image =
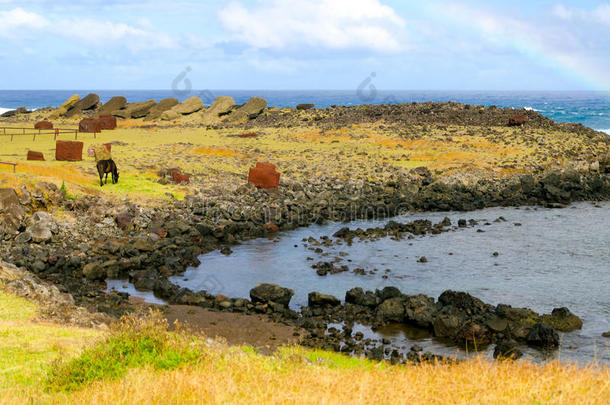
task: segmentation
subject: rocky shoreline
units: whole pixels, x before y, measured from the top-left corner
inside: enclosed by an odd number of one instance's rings
[[[560,130],[583,138],[577,146],[566,140],[566,149],[547,159],[568,159],[568,165],[540,167],[508,176],[467,172],[434,170],[424,167],[393,171],[385,180],[315,176],[283,178],[278,189],[263,190],[248,184],[189,189],[183,200],[157,201],[148,205],[123,199],[86,194],[74,199],[51,182],[0,190],[0,258],[56,285],[60,292],[73,295],[75,303],[92,311],[117,316],[129,310],[127,293],[106,292],[106,279],[129,279],[138,290],[149,291],[170,303],[192,305],[227,312],[267,314],[274,320],[305,328],[309,334],[302,344],[364,354],[379,359],[379,349],[354,340],[349,325],[357,322],[375,327],[387,322],[410,323],[427,330],[434,336],[461,342],[497,343],[501,354],[514,347],[513,341],[553,348],[558,327],[565,319],[573,320],[570,312],[559,308],[555,314],[541,316],[525,309],[516,309],[505,306],[491,307],[466,294],[449,292],[436,300],[423,296],[405,296],[395,289],[372,292],[352,291],[342,305],[339,299],[312,293],[309,305],[299,315],[273,299],[251,297],[252,301],[214,296],[205,291],[191,291],[172,284],[168,279],[199,263],[200,255],[220,248],[229,255],[231,246],[245,240],[268,236],[283,231],[331,221],[347,222],[359,219],[384,219],[408,212],[433,211],[469,211],[488,207],[535,205],[560,208],[572,202],[610,200],[610,157],[595,150],[595,146],[609,144],[608,136],[578,125],[557,124],[529,110],[520,131],[525,142],[545,142],[528,136],[524,129]],[[327,130],[359,123],[384,122],[378,129],[400,134],[400,139],[413,139],[409,125],[421,126],[422,138],[431,130],[427,126],[462,125],[478,128],[493,125],[505,125],[516,112],[511,109],[484,108],[453,103],[431,103],[379,106],[285,109],[266,108],[262,99],[238,106],[223,98],[207,109],[191,99],[187,115],[184,104],[164,103],[164,111],[154,103],[132,105],[116,98],[109,107],[90,97],[59,108],[35,112],[65,117],[94,116],[108,108],[122,111],[114,116],[139,119],[143,110],[159,119],[169,110],[184,116],[214,114],[213,124],[195,120],[193,125],[216,128],[233,127],[241,129],[310,126]],[[441,232],[448,224],[398,224],[391,222],[367,235],[345,227],[337,237],[349,242],[351,238]],[[485,133],[490,142],[506,142],[489,129]],[[326,328],[331,323],[343,323],[343,332]],[[18,120],[24,115],[23,111],[8,118]],[[424,319],[408,311],[424,311]]]

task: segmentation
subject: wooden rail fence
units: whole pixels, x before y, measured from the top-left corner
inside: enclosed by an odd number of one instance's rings
[[[9,166],[13,166],[13,173],[17,172],[16,171],[16,169],[17,163],[11,162],[4,162],[0,161],[0,164],[9,165]]]
[[[64,134],[74,135],[74,139],[77,140],[78,138],[79,130],[77,129],[60,128],[50,129],[36,129],[28,128],[6,127],[0,127],[0,137],[7,136],[12,141],[15,136],[32,136],[35,142],[37,136],[46,135],[53,135],[55,141],[59,135],[66,135]],[[93,132],[94,139],[98,133]]]

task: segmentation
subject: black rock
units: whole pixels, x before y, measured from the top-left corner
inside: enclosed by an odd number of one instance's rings
[[[551,348],[555,348],[559,346],[559,336],[557,332],[552,328],[543,324],[537,323],[529,332],[526,337],[526,341],[529,345],[537,347],[546,349]]]

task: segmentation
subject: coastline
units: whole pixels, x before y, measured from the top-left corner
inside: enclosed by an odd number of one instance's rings
[[[119,163],[131,163],[125,174],[143,170],[143,155],[132,145],[150,134],[163,138],[146,153],[175,154],[177,160],[199,146],[203,151],[194,160],[182,160],[181,170],[190,169],[192,181],[188,187],[163,184],[151,194],[145,194],[135,174],[128,200],[119,192],[106,193],[110,185],[99,190],[88,182],[86,164],[73,163],[82,173],[68,180],[68,190],[79,194],[75,200],[60,191],[63,171],[45,173],[37,169],[15,178],[31,185],[15,185],[22,208],[28,213],[21,220],[40,210],[52,211],[58,225],[47,240],[38,243],[24,236],[25,225],[5,234],[0,257],[55,283],[74,296],[77,304],[116,316],[130,309],[125,294],[105,294],[104,278],[129,278],[139,289],[151,290],[171,303],[195,305],[216,311],[265,313],[277,320],[295,319],[293,314],[271,304],[261,308],[236,305],[238,300],[178,288],[167,279],[199,261],[197,256],[212,250],[226,248],[242,240],[271,235],[277,230],[288,230],[314,223],[365,218],[389,218],[406,211],[470,210],[495,206],[545,205],[559,208],[573,201],[610,199],[610,161],[605,160],[609,142],[602,134],[577,125],[558,125],[532,111],[526,111],[529,123],[517,129],[490,124],[507,122],[514,110],[480,109],[473,111],[462,105],[452,103],[393,106],[340,107],[322,110],[267,109],[255,117],[239,123],[198,124],[188,117],[185,122],[154,124],[141,120],[125,120],[116,132],[105,131],[94,140],[87,138],[88,143],[117,138],[113,152]],[[279,189],[266,191],[247,185],[244,179],[245,169],[261,156],[279,163],[282,178]],[[395,163],[413,160],[404,156],[409,147],[419,149],[447,148],[443,155],[430,154],[428,166],[422,159],[405,168]],[[218,171],[202,176],[192,162],[206,161],[205,171],[214,168]],[[159,198],[160,190],[177,190],[184,196]],[[314,175],[322,166],[337,170],[334,176]],[[255,133],[253,138],[239,138],[242,133]],[[61,122],[75,125],[79,118]],[[455,146],[469,152],[458,155]],[[348,164],[360,160],[371,165]],[[41,166],[57,168],[51,161]],[[13,177],[3,174],[4,183]],[[457,159],[443,161],[448,155]],[[328,161],[334,155],[337,163]],[[315,316],[329,315],[324,311]]]

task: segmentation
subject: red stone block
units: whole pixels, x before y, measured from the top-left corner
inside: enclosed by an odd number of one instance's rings
[[[508,126],[520,126],[524,124],[529,120],[527,116],[523,114],[517,114],[509,118]]]
[[[82,120],[81,120],[79,124],[79,132],[91,132],[96,133],[101,132],[101,122],[97,119],[90,118],[86,118]]]
[[[39,121],[41,122],[37,122],[34,127],[36,129],[40,129],[44,130],[53,129],[53,123],[52,123],[48,121]]]
[[[114,130],[117,126],[117,118],[111,115],[102,115],[97,119],[100,123],[101,129],[106,130]]]
[[[190,181],[190,176],[185,174],[181,174],[181,173],[177,171],[173,171],[172,174],[172,178],[175,184],[181,184],[183,183],[188,184]]]
[[[30,161],[45,161],[44,156],[42,152],[30,151],[28,151],[27,156],[27,160]]]
[[[108,151],[109,152],[111,152],[111,146],[113,146],[109,143],[108,143],[104,144],[104,145]]]
[[[55,156],[56,160],[61,161],[81,161],[82,159],[83,142],[77,141],[68,141],[56,140],[56,151]]]
[[[270,163],[258,162],[255,168],[249,169],[248,182],[257,187],[266,189],[277,188],[279,187],[280,173],[276,171],[275,167],[276,166]]]
[[[243,133],[245,134],[240,134],[239,137],[242,138],[252,138],[257,137],[257,134],[255,133]]]

